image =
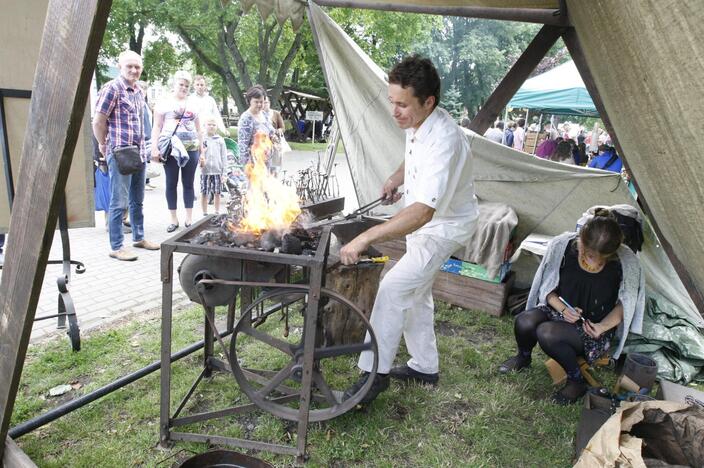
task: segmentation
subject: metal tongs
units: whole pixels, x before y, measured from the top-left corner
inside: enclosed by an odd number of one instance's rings
[[[305,228],[308,229],[327,225],[349,220],[353,219],[366,213],[378,206],[387,199],[385,195],[351,212],[343,217],[334,218],[327,220],[312,223]]]

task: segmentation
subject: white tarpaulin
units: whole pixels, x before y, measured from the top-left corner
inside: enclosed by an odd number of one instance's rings
[[[474,160],[476,192],[481,201],[506,203],[515,209],[519,219],[517,235],[519,241],[532,232],[551,235],[575,229],[576,220],[590,207],[596,205],[636,204],[618,174],[542,160],[495,143],[468,132]],[[316,5],[311,3],[309,9],[310,20],[316,36],[331,98],[339,124],[360,204],[365,204],[379,197],[382,182],[402,163],[405,142],[403,131],[396,126],[391,116],[387,95],[386,74]],[[640,255],[646,274],[646,283],[649,289],[658,292],[686,313],[696,323],[704,327],[704,321],[697,311],[649,225],[645,229],[644,251]]]

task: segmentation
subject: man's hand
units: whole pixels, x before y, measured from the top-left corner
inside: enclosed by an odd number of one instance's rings
[[[106,152],[107,149],[106,144],[102,143],[99,143],[98,147],[99,151],[103,156],[104,157],[100,159],[104,159]]]
[[[390,178],[385,182],[382,188],[382,196],[385,198],[381,205],[389,205],[393,204],[397,202],[401,199],[402,194],[397,191],[398,184]]]
[[[582,309],[576,307],[573,311],[570,307],[566,307],[562,314],[565,319],[568,323],[576,323],[581,317],[582,313]]]
[[[358,236],[340,249],[340,256],[341,262],[345,265],[351,265],[357,263],[361,254],[366,251],[369,245],[365,240],[361,238],[363,236]]]

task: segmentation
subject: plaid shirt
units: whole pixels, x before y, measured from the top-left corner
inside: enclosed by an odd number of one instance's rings
[[[104,85],[99,94],[95,111],[104,114],[107,118],[108,129],[107,156],[112,157],[113,148],[134,145],[139,146],[142,159],[145,163],[148,158],[144,142],[143,122],[144,96],[139,86],[131,87],[121,76]]]

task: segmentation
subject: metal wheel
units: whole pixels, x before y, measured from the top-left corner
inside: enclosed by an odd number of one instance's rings
[[[301,384],[305,356],[303,332],[307,318],[308,287],[293,288],[278,288],[261,296],[246,309],[234,329],[230,345],[230,363],[233,374],[243,392],[259,407],[279,417],[294,421],[299,419],[299,403],[303,389]],[[313,368],[311,407],[309,413],[309,421],[314,422],[333,418],[353,409],[365,395],[373,382],[378,360],[377,342],[368,320],[356,306],[338,293],[322,288],[319,312]],[[352,344],[324,346],[320,315],[324,305],[330,301],[335,301],[343,305],[348,314],[361,322],[371,339]],[[359,378],[356,363],[360,353],[369,350],[374,356],[372,376],[362,388],[348,399],[342,402],[343,392]],[[264,301],[289,304],[280,311],[262,313]]]

